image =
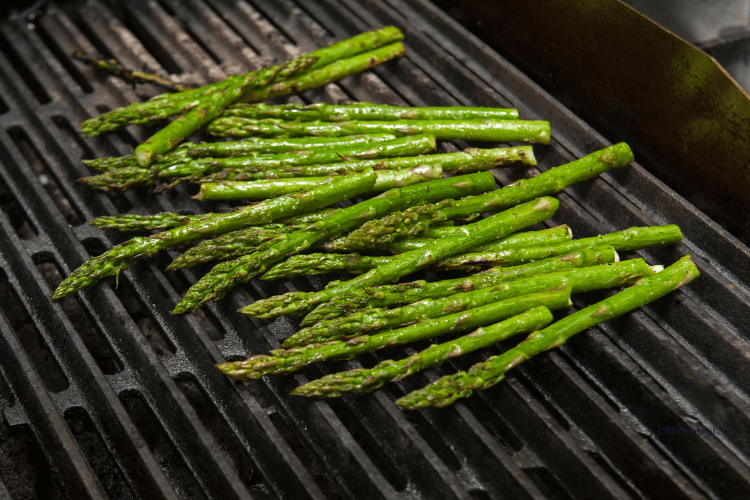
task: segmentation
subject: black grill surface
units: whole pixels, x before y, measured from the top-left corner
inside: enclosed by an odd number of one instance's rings
[[[100,215],[170,211],[189,213],[226,209],[190,201],[191,186],[155,196],[146,189],[111,195],[93,191],[76,180],[90,173],[80,159],[128,154],[150,131],[136,127],[93,140],[76,132],[82,119],[157,94],[158,88],[131,85],[70,60],[74,51],[99,52],[133,68],[168,74],[183,83],[201,84],[281,60],[369,29],[393,23],[405,31],[408,53],[403,59],[288,100],[295,102],[366,100],[401,105],[477,105],[518,107],[525,118],[551,120],[554,138],[550,147],[535,147],[541,172],[608,145],[603,138],[486,46],[425,0],[337,1],[139,0],[120,3],[45,3],[5,19],[0,28],[0,398],[5,420],[0,431],[0,498],[435,498],[439,499],[532,498],[750,498],[750,345],[750,251],[636,164],[565,191],[552,225],[568,223],[578,238],[640,225],[677,223],[687,237],[681,245],[636,252],[652,264],[669,264],[691,253],[703,275],[685,288],[618,320],[578,335],[563,347],[532,360],[495,387],[445,409],[405,412],[393,405],[394,399],[446,372],[467,367],[481,356],[469,356],[367,395],[324,401],[290,397],[291,388],[331,371],[406,355],[404,348],[385,350],[352,362],[310,367],[297,375],[237,384],[214,369],[214,364],[268,351],[298,328],[295,320],[251,321],[235,311],[252,300],[295,289],[312,291],[325,283],[316,277],[270,284],[254,281],[189,316],[177,317],[168,313],[201,272],[162,273],[175,252],[141,262],[119,276],[53,304],[47,299],[60,280],[86,260],[126,238],[91,227],[85,221]],[[495,172],[500,186],[524,173],[509,168]],[[597,293],[578,297],[577,307],[603,298]]]

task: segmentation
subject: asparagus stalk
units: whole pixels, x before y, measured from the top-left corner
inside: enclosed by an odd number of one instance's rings
[[[379,30],[364,33],[348,40],[308,55],[318,57],[321,51],[327,51],[328,57],[319,57],[316,65],[321,66],[305,72],[292,78],[277,82],[264,88],[248,91],[241,97],[240,101],[257,101],[290,94],[321,86],[343,77],[369,69],[391,59],[402,56],[406,50],[400,43],[392,43],[403,38],[402,33],[395,27],[386,27]],[[225,89],[228,83],[242,82],[248,75],[232,76],[223,81],[177,94],[162,94],[144,103],[136,103],[124,108],[119,108],[84,122],[81,130],[90,136],[118,130],[129,124],[137,124],[146,125],[154,121],[182,114],[200,105],[206,98]],[[366,52],[358,51],[349,51],[346,46],[346,42],[368,36],[373,42],[372,47],[380,47]],[[330,50],[333,48],[345,48],[346,52]],[[326,60],[330,63],[323,66]]]
[[[399,255],[389,256],[368,256],[356,254],[337,254],[316,253],[312,254],[297,255],[276,266],[265,274],[262,279],[269,280],[294,277],[300,275],[310,275],[345,271],[354,274],[360,274],[393,261]],[[571,240],[571,233],[566,225],[559,228],[526,232],[512,235],[484,245],[475,249],[495,255],[501,252],[512,254],[512,250],[526,247],[530,245],[549,245]],[[435,240],[426,239],[416,240],[405,240],[412,243],[406,247],[422,248],[435,242]],[[463,262],[466,255],[485,255],[485,253],[475,253],[459,255],[446,260]],[[514,262],[508,265],[525,263],[531,260],[524,260],[520,262]],[[462,231],[454,231],[448,235],[462,234]],[[435,264],[441,267],[444,261],[440,261]],[[346,239],[337,239],[344,244]],[[585,248],[589,248],[597,245],[592,245]]]
[[[392,189],[376,197],[344,209],[312,224],[304,230],[288,234],[279,235],[272,245],[268,245],[261,251],[246,255],[229,262],[221,263],[189,289],[186,295],[175,307],[174,313],[185,313],[203,304],[208,300],[218,299],[234,286],[247,281],[289,255],[305,250],[320,241],[335,237],[360,225],[367,220],[421,201],[459,197],[464,195],[488,190],[494,188],[494,177],[486,171],[477,173],[437,180],[405,187]]]
[[[220,234],[251,225],[265,224],[304,212],[320,208],[366,192],[373,187],[376,177],[375,171],[371,170],[362,173],[343,176],[331,182],[314,188],[306,192],[278,197],[246,207],[242,210],[216,216],[203,221],[194,222],[148,237],[137,237],[117,246],[101,255],[92,258],[77,269],[60,284],[52,296],[53,300],[60,299],[82,288],[93,285],[103,278],[114,275],[119,276],[119,272],[133,264],[141,257],[150,255],[162,249],[186,244],[196,240]]]
[[[573,251],[605,245],[611,246],[618,251],[636,250],[653,246],[665,246],[683,240],[679,226],[673,225],[649,227],[635,227],[618,232],[554,244],[524,247],[520,245],[535,243],[525,238],[518,240],[513,239],[510,245],[500,242],[487,244],[483,250],[459,255],[437,261],[434,265],[442,269],[471,271],[481,265],[512,266],[546,259]],[[316,274],[345,271],[356,274],[364,273],[372,269],[389,264],[398,258],[398,255],[390,256],[371,256],[355,254],[316,254],[298,255],[277,266],[262,278],[268,280],[273,279],[288,278],[302,274]]]
[[[256,302],[242,309],[243,313],[253,316],[277,316],[283,314],[302,314],[308,312],[317,305],[327,301],[336,296],[361,287],[378,285],[393,281],[442,259],[493,240],[547,219],[553,215],[560,204],[555,198],[543,197],[497,214],[464,227],[469,231],[469,235],[460,235],[438,239],[433,245],[402,254],[385,266],[371,270],[361,276],[314,293],[306,293],[294,292]]]
[[[413,392],[397,400],[397,405],[410,409],[415,409],[430,406],[442,407],[452,404],[456,399],[469,396],[476,390],[484,390],[503,380],[508,371],[541,352],[563,345],[569,338],[578,333],[608,320],[616,318],[663,296],[696,278],[700,272],[687,255],[657,275],[642,278],[631,287],[613,296],[570,315],[542,330],[532,333],[524,342],[500,355],[491,357],[487,361],[474,365],[467,371],[443,377],[423,388]]]
[[[366,393],[381,387],[388,381],[397,381],[419,371],[441,364],[449,359],[490,346],[494,343],[518,334],[531,332],[544,327],[553,321],[553,315],[547,307],[540,306],[516,316],[494,324],[482,327],[462,337],[440,344],[434,344],[419,353],[398,361],[388,360],[382,362],[370,369],[358,369],[331,374],[298,387],[292,391],[292,395],[323,397],[338,397],[347,392]],[[489,309],[498,307],[494,304],[471,310],[472,315],[485,315]],[[493,320],[482,322],[487,325]]]
[[[402,212],[396,212],[378,220],[371,221],[349,235],[347,244],[349,248],[368,248],[377,244],[384,244],[404,236],[416,236],[427,227],[446,220],[470,217],[486,211],[503,209],[540,196],[554,194],[569,186],[592,178],[613,168],[625,166],[633,160],[632,152],[626,143],[619,143],[588,155],[571,163],[553,168],[531,179],[524,179],[487,194],[458,201],[415,207]]]
[[[324,136],[329,137],[376,133],[393,133],[399,135],[410,135],[424,133],[432,133],[442,140],[468,140],[498,142],[533,142],[541,144],[550,144],[550,122],[498,119],[466,120],[413,120],[397,122],[393,121],[369,121],[365,120],[341,122],[312,121],[308,122],[289,122],[271,119],[257,120],[228,116],[223,116],[210,123],[207,129],[210,134],[221,137],[276,136]]]
[[[348,339],[374,331],[395,328],[399,326],[466,310],[521,295],[543,291],[562,286],[571,287],[572,293],[577,293],[599,289],[627,285],[640,278],[661,271],[661,266],[649,267],[642,258],[610,264],[581,268],[567,269],[551,273],[480,288],[473,291],[458,293],[435,300],[427,299],[394,309],[369,309],[340,318],[321,322],[296,332],[290,345],[298,345],[310,338],[317,342],[323,342],[333,339]]]
[[[192,87],[179,84],[159,75],[140,71],[129,70],[124,67],[115,59],[106,59],[81,52],[75,52],[75,58],[90,65],[101,69],[118,76],[124,79],[138,83],[151,83],[165,87],[172,91],[182,92],[192,90]]]
[[[469,148],[461,152],[429,155],[429,158],[421,157],[398,157],[373,160],[352,161],[343,163],[297,167],[285,167],[270,169],[262,171],[248,171],[244,169],[229,169],[204,177],[202,182],[215,182],[221,180],[246,180],[306,176],[324,176],[341,173],[343,171],[356,171],[366,167],[371,167],[377,170],[390,170],[410,168],[423,164],[427,161],[432,164],[440,164],[444,172],[449,172],[453,174],[462,174],[485,170],[514,163],[525,165],[537,165],[531,146],[510,148],[479,149]]]
[[[270,85],[277,80],[283,80],[312,67],[319,61],[320,57],[312,54],[293,59],[284,63],[267,68],[260,69],[236,79],[228,79],[221,89],[201,99],[200,103],[176,119],[135,148],[134,155],[139,166],[148,167],[158,155],[166,153],[206,123],[220,115],[225,108],[247,92]]]
[[[572,252],[564,256],[512,267],[497,267],[475,275],[429,283],[422,280],[408,283],[363,288],[334,298],[330,301],[320,305],[303,319],[301,326],[310,326],[324,320],[330,320],[351,314],[354,310],[363,310],[373,308],[385,308],[398,305],[408,304],[427,299],[436,299],[462,292],[466,292],[524,278],[546,274],[560,270],[600,265],[620,261],[617,252],[611,247],[599,247]],[[299,337],[304,344],[319,340],[311,340],[301,331],[283,342],[285,347],[294,347],[293,337]]]
[[[554,228],[537,231],[529,231],[515,234],[477,247],[474,251],[496,251],[511,248],[520,248],[538,245],[551,245],[572,240],[572,233],[568,225],[561,225]],[[384,251],[389,250],[395,253],[416,249],[431,243],[433,238],[438,238],[461,234],[466,234],[466,230],[461,226],[430,227],[421,234],[422,238],[413,238],[398,240],[375,249]],[[346,238],[337,238],[321,245],[324,250],[332,252],[352,250],[346,247]]]
[[[189,223],[203,221],[222,214],[218,213],[206,213],[195,215],[184,215],[166,212],[150,215],[126,214],[115,216],[102,216],[88,222],[98,228],[118,230],[123,232],[167,229],[182,226]],[[312,223],[329,215],[336,209],[326,209],[308,214],[301,214],[282,221],[277,225],[255,226],[270,230],[282,226],[291,226]]]
[[[330,359],[350,359],[358,355],[387,346],[401,345],[437,337],[449,333],[458,333],[507,318],[536,307],[560,308],[569,306],[570,289],[552,291],[546,294],[525,295],[494,304],[494,307],[479,314],[464,312],[449,315],[403,328],[369,336],[363,335],[348,341],[334,341],[289,349],[280,349],[271,351],[270,355],[256,355],[246,360],[216,365],[220,370],[231,377],[241,380],[257,379],[265,375],[274,374],[290,373],[310,364]]]
[[[618,251],[630,251],[655,246],[664,246],[681,241],[683,237],[679,227],[675,225],[646,227],[633,227],[622,231],[545,246],[524,248],[496,249],[482,253],[468,253],[458,256],[450,257],[436,264],[440,267],[446,269],[453,269],[472,270],[477,264],[506,265],[515,265],[520,263],[544,259],[577,250],[603,245],[613,246]]]
[[[286,168],[302,165],[311,165],[343,162],[349,159],[372,159],[393,156],[406,156],[430,152],[436,150],[436,142],[433,135],[423,134],[416,136],[399,138],[392,141],[382,142],[371,144],[367,143],[323,150],[297,151],[279,154],[224,158],[192,158],[183,156],[170,163],[159,162],[151,170],[138,167],[121,168],[96,176],[80,179],[93,187],[104,190],[120,189],[125,190],[137,185],[151,185],[159,178],[172,178],[197,180],[210,173],[225,169],[230,169],[248,172],[262,172],[270,168]],[[333,166],[327,170],[331,173],[338,173],[341,169]],[[348,173],[356,170],[348,168]],[[363,166],[358,171],[369,167]]]
[[[200,192],[194,198],[202,201],[253,200],[258,200],[301,191],[334,180],[334,176],[327,177],[308,177],[285,179],[276,179],[256,181],[228,181],[216,183],[201,183]],[[377,179],[372,191],[383,192],[396,187],[403,187],[413,184],[442,178],[442,168],[438,165],[421,165],[410,169],[377,171]]]
[[[370,134],[330,138],[324,137],[292,138],[250,138],[238,141],[220,142],[182,143],[171,152],[157,157],[154,161],[155,164],[170,164],[190,158],[251,156],[257,154],[273,154],[343,147],[387,141],[392,141],[398,138],[393,134]],[[89,167],[104,172],[126,167],[139,167],[133,155],[125,155],[120,157],[87,159],[81,161]]]
[[[373,120],[457,120],[461,121],[483,119],[518,119],[518,110],[505,108],[475,107],[405,107],[365,102],[353,102],[353,103],[333,105],[322,103],[316,103],[308,105],[296,104],[269,105],[264,103],[250,104],[236,104],[229,107],[221,116],[229,116],[253,119],[275,118],[291,121],[330,121]]]

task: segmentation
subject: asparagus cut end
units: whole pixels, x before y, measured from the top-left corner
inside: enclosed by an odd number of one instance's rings
[[[649,266],[653,274],[657,274],[663,271],[664,270],[664,266],[662,265],[652,265],[654,266]]]

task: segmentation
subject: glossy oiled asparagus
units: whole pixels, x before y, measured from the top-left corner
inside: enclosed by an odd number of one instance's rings
[[[687,255],[658,274],[642,278],[631,287],[615,295],[566,317],[544,329],[533,333],[522,343],[498,356],[494,356],[486,361],[472,366],[468,371],[446,376],[421,389],[413,392],[397,400],[396,404],[409,409],[415,409],[431,406],[443,407],[453,403],[456,399],[470,396],[476,390],[484,390],[502,381],[508,371],[541,352],[563,345],[572,336],[605,321],[616,318],[663,296],[695,279],[700,273]]]

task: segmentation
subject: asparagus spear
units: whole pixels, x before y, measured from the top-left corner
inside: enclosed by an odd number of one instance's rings
[[[611,246],[618,251],[634,250],[654,246],[664,246],[683,240],[679,226],[673,225],[649,227],[635,227],[618,232],[554,244],[549,244],[521,247],[522,244],[535,244],[525,239],[518,241],[512,240],[514,244],[509,245],[498,242],[485,245],[483,250],[449,257],[436,262],[434,266],[444,269],[471,271],[476,269],[478,265],[488,265],[512,266],[549,258],[578,250],[604,245]],[[263,279],[271,279],[288,278],[302,274],[317,274],[342,271],[359,274],[390,263],[397,259],[399,255],[389,256],[371,256],[355,254],[326,254],[316,253],[296,256],[277,266],[266,274]]]
[[[381,387],[388,381],[397,381],[419,371],[438,365],[449,359],[486,347],[515,335],[532,331],[542,328],[554,320],[548,307],[540,306],[490,326],[484,326],[462,337],[440,344],[434,344],[419,353],[398,361],[388,360],[382,362],[370,369],[357,369],[328,375],[298,387],[292,391],[292,395],[324,397],[338,397],[347,392],[366,393]],[[495,304],[471,310],[472,316],[488,314],[490,308],[497,308]],[[493,320],[489,319],[482,324],[488,324]],[[561,306],[572,305],[568,298],[568,304]]]
[[[183,161],[190,158],[251,156],[255,154],[286,153],[293,151],[305,151],[338,147],[343,147],[387,141],[392,141],[398,138],[393,134],[370,134],[330,138],[324,137],[292,138],[250,138],[238,141],[219,142],[183,143],[176,147],[172,152],[157,156],[153,163],[167,164]],[[89,167],[104,172],[126,167],[138,167],[134,155],[125,155],[120,157],[87,159],[81,161]]]
[[[373,245],[386,243],[405,236],[415,236],[428,227],[442,221],[473,216],[488,210],[499,210],[544,195],[554,194],[569,186],[592,178],[613,168],[625,166],[633,160],[632,152],[626,143],[619,143],[588,155],[571,163],[553,168],[533,178],[520,180],[499,190],[487,194],[458,201],[422,206],[391,214],[383,218],[371,221],[349,235],[347,244],[349,248],[368,248]]]
[[[228,181],[216,183],[201,183],[200,193],[192,198],[204,201],[235,200],[259,200],[290,193],[303,191],[317,185],[329,182],[335,178],[334,176],[327,177],[306,177],[286,179],[276,179],[256,181]],[[395,187],[403,187],[413,184],[442,178],[442,168],[438,165],[421,165],[410,169],[377,171],[377,179],[372,191],[381,192],[386,191]]]
[[[222,214],[216,213],[206,213],[194,215],[184,215],[166,212],[150,215],[126,214],[115,216],[102,216],[88,222],[90,224],[103,229],[112,229],[124,232],[131,231],[144,231],[179,227],[192,222],[203,221]],[[277,225],[255,226],[271,230],[279,226],[292,226],[311,223],[330,215],[336,209],[326,209],[308,214],[301,214],[282,221]]]
[[[356,37],[373,37],[379,48],[358,54],[350,57],[340,52],[336,54],[330,52],[331,47],[321,50],[328,50],[335,60],[329,64],[307,71],[300,75],[277,82],[264,88],[246,92],[239,101],[257,101],[290,94],[321,86],[346,76],[366,70],[392,59],[402,56],[405,52],[403,45],[394,42],[403,38],[400,31],[393,27],[386,27],[382,29],[364,33]],[[247,75],[232,76],[226,80],[195,89],[175,94],[162,94],[146,102],[132,104],[124,108],[119,108],[84,122],[81,131],[91,136],[118,130],[129,124],[147,125],[156,120],[183,114],[199,105],[208,97],[223,90],[228,83],[242,81]],[[325,58],[319,58],[317,64],[325,63]],[[333,46],[342,47],[341,43]]]
[[[561,225],[553,228],[536,231],[529,231],[515,234],[477,247],[474,251],[496,251],[511,248],[520,248],[538,245],[550,245],[572,240],[572,233],[568,225]],[[376,250],[389,250],[396,253],[420,248],[432,242],[431,239],[445,237],[460,234],[466,234],[466,230],[461,226],[430,227],[421,234],[422,238],[413,238],[398,240],[380,247],[375,247]],[[347,251],[352,250],[346,247],[346,238],[337,238],[321,245],[324,250],[333,252],[338,251]]]
[[[204,177],[202,182],[213,182],[221,180],[250,180],[264,178],[275,178],[305,176],[323,176],[340,173],[344,171],[355,171],[367,167],[371,167],[377,170],[389,170],[410,168],[423,164],[427,161],[433,164],[439,163],[442,167],[444,172],[449,172],[453,174],[462,174],[489,169],[514,163],[518,163],[522,165],[536,165],[536,161],[530,146],[509,148],[479,149],[469,148],[461,152],[431,155],[427,158],[421,157],[401,157],[372,160],[353,161],[328,165],[320,165],[301,167],[287,167],[265,170],[261,172],[251,172],[241,169],[229,169]]]
[[[625,251],[636,250],[653,246],[665,246],[682,240],[682,234],[678,226],[674,225],[647,227],[633,227],[622,231],[545,246],[512,249],[504,250],[500,249],[481,253],[469,253],[445,259],[436,264],[441,268],[469,270],[474,269],[477,264],[510,265],[547,258],[576,250],[603,245],[610,245],[618,251]]]
[[[397,259],[382,267],[371,270],[361,276],[314,293],[306,293],[294,292],[256,302],[242,309],[243,313],[253,316],[277,316],[281,314],[300,314],[308,312],[317,305],[327,301],[334,297],[358,288],[382,284],[393,281],[442,259],[493,240],[547,219],[553,215],[560,204],[555,198],[543,197],[497,214],[465,227],[471,234],[441,238],[429,246],[399,255]]]
[[[129,70],[124,67],[115,59],[106,59],[81,52],[76,52],[74,56],[79,60],[95,67],[99,68],[128,80],[138,83],[151,83],[165,87],[170,90],[180,92],[192,90],[192,87],[179,84],[159,75],[140,71]]]
[[[369,336],[363,335],[348,341],[334,341],[289,349],[280,349],[271,351],[270,355],[257,355],[243,361],[225,363],[217,365],[220,370],[231,377],[241,380],[256,379],[269,374],[290,373],[310,364],[330,359],[350,359],[360,354],[387,346],[400,345],[436,337],[449,333],[457,333],[473,329],[483,325],[507,318],[541,305],[551,308],[560,308],[569,306],[570,290],[564,289],[545,294],[526,295],[499,302],[481,314],[472,314],[464,312],[449,315],[403,328]]]
[[[183,156],[170,163],[160,162],[150,170],[138,167],[121,168],[97,176],[80,179],[81,181],[99,189],[106,190],[117,189],[126,190],[136,185],[151,185],[159,178],[199,179],[209,173],[228,168],[250,172],[262,172],[269,168],[290,167],[298,165],[311,165],[342,162],[348,159],[370,159],[394,156],[406,156],[430,152],[436,149],[435,135],[422,134],[416,136],[399,138],[392,141],[360,144],[323,150],[299,151],[285,153],[244,157],[218,158],[192,158]],[[334,166],[328,170],[333,173],[339,170]]]
[[[226,109],[222,116],[231,116],[252,119],[275,118],[291,121],[329,121],[372,120],[456,120],[497,119],[518,119],[518,110],[505,108],[475,107],[405,107],[365,102],[353,102],[353,103],[333,105],[322,103],[316,103],[308,105],[296,104],[269,105],[264,103],[250,104],[235,104]]]
[[[203,304],[208,300],[218,299],[234,286],[247,281],[289,255],[305,250],[318,242],[341,234],[361,225],[364,221],[421,201],[459,197],[464,195],[488,190],[494,188],[494,178],[488,171],[443,179],[390,190],[376,197],[351,206],[312,224],[304,230],[293,233],[280,235],[272,244],[267,246],[261,251],[246,255],[229,262],[221,263],[189,289],[186,295],[175,307],[174,313],[185,313]]]
[[[303,255],[297,255],[276,266],[265,274],[262,279],[269,280],[294,277],[300,275],[311,275],[344,271],[355,274],[360,274],[393,261],[399,255],[389,256],[368,256],[356,254],[338,254],[315,253]],[[512,253],[512,250],[527,247],[531,245],[548,245],[570,240],[571,236],[568,226],[560,226],[561,229],[533,231],[515,234],[481,246],[474,250],[488,252],[493,255],[501,252]],[[425,239],[415,241],[411,239],[406,241],[412,242],[408,247],[422,248],[435,242],[435,240]],[[466,255],[486,255],[483,253],[475,253],[459,255],[446,260],[456,260],[461,262]],[[511,264],[519,264],[531,261],[525,260]],[[448,235],[462,234],[460,230]],[[435,264],[441,267],[443,261]],[[346,239],[339,239],[341,243]]]
[[[532,333],[524,342],[500,355],[491,357],[486,361],[472,366],[468,371],[446,376],[397,400],[397,404],[410,410],[430,406],[442,407],[452,404],[456,399],[469,396],[476,390],[484,390],[500,382],[508,371],[541,352],[563,345],[572,336],[605,321],[616,318],[663,296],[696,278],[700,272],[687,255],[657,275],[642,278],[631,287],[613,296],[570,315],[542,330]]]
[[[134,155],[139,166],[148,167],[159,154],[164,154],[176,146],[185,138],[197,130],[206,123],[220,115],[225,108],[235,101],[242,95],[247,92],[270,85],[277,80],[283,80],[312,67],[319,61],[320,57],[310,54],[267,68],[263,68],[248,74],[241,78],[229,78],[221,89],[201,99],[200,103],[176,119],[135,148]]]
[[[53,300],[60,299],[82,288],[93,285],[103,278],[114,275],[136,262],[138,258],[150,255],[162,249],[186,244],[196,240],[238,229],[250,225],[265,224],[303,212],[317,209],[366,192],[373,187],[376,177],[375,171],[371,170],[362,173],[343,176],[329,183],[314,188],[308,191],[271,199],[246,207],[241,210],[184,225],[149,237],[137,237],[117,246],[101,255],[92,258],[77,269],[60,284],[52,296]]]
[[[617,252],[611,247],[597,247],[595,248],[572,252],[567,255],[513,267],[497,267],[471,276],[428,283],[422,280],[408,283],[363,288],[334,298],[330,301],[320,305],[303,319],[301,326],[311,326],[320,321],[336,319],[350,314],[354,311],[375,308],[384,308],[411,303],[427,299],[435,299],[516,280],[550,273],[555,271],[580,267],[586,267],[620,261]],[[283,346],[290,347],[296,345],[292,339],[298,336],[304,344],[310,342],[301,331],[286,340]]]
[[[498,142],[532,142],[549,145],[550,135],[549,121],[534,121],[495,119],[469,120],[413,120],[396,122],[392,121],[369,121],[325,122],[321,121],[301,122],[289,122],[272,119],[256,120],[227,116],[222,116],[210,123],[207,129],[211,135],[223,137],[274,136],[325,136],[330,137],[374,133],[393,133],[399,135],[410,135],[422,133],[432,133],[442,140],[468,140]]]
[[[573,293],[577,293],[629,284],[641,277],[659,272],[663,267],[659,266],[649,267],[642,258],[610,264],[581,268],[567,269],[546,274],[480,288],[473,291],[458,293],[435,300],[427,299],[394,309],[369,309],[340,318],[328,321],[322,321],[310,327],[302,329],[290,338],[295,338],[289,345],[298,345],[310,338],[317,342],[323,342],[333,339],[347,339],[378,330],[391,329],[403,325],[462,311],[512,297],[551,289],[562,286],[571,287]]]

